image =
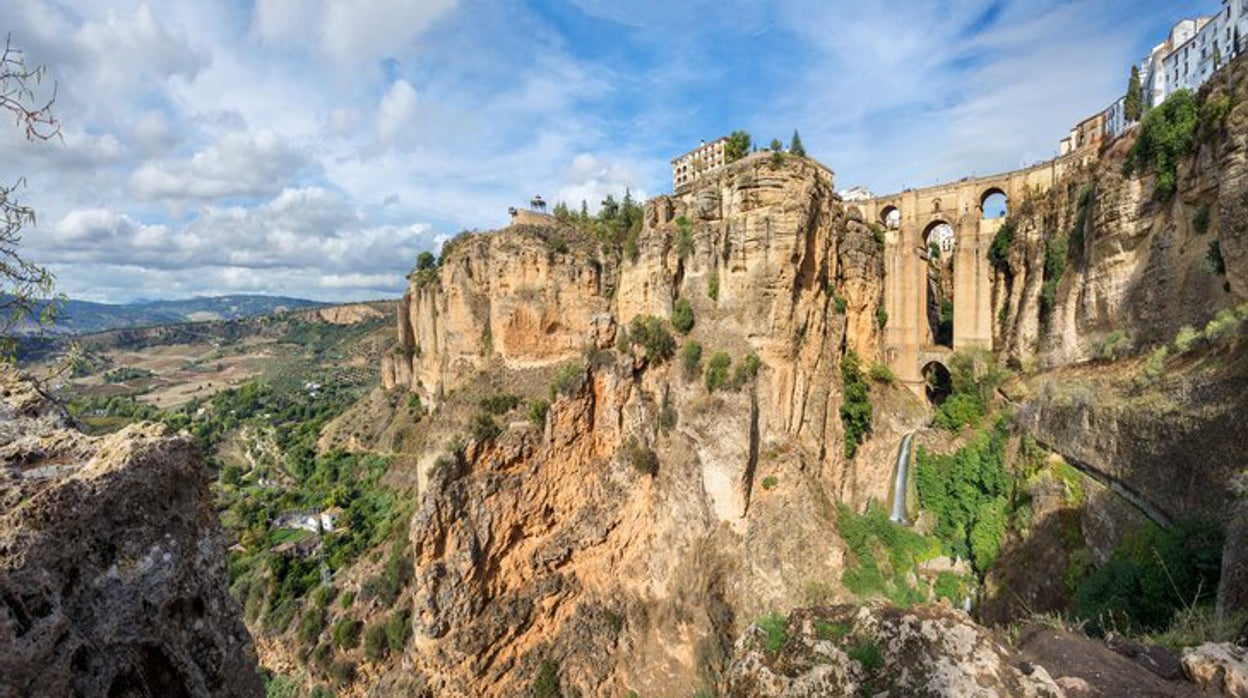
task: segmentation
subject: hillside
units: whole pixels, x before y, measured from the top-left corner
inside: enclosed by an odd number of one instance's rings
[[[298,298],[255,295],[230,295],[173,300],[137,301],[123,304],[110,304],[68,299],[60,306],[54,324],[46,330],[56,334],[82,335],[117,329],[217,320],[231,320],[271,314],[277,312],[319,307],[327,304]],[[21,333],[34,333],[40,331],[35,326],[21,328]]]

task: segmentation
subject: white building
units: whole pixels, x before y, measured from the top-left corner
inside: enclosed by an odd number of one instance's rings
[[[875,195],[868,189],[862,186],[854,186],[846,190],[839,192],[839,195],[845,203],[855,203],[874,199]]]
[[[725,146],[727,141],[727,137],[722,137],[710,143],[703,142],[699,147],[677,158],[672,161],[674,191],[679,193],[703,176],[724,166],[725,162]]]

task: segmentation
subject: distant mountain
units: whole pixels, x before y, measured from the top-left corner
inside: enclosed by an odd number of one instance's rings
[[[319,307],[327,304],[305,299],[276,296],[252,295],[229,295],[213,297],[201,297],[179,300],[138,301],[124,304],[110,304],[70,300],[63,305],[50,332],[57,334],[83,334],[115,329],[201,321],[237,319],[269,314],[280,311]]]

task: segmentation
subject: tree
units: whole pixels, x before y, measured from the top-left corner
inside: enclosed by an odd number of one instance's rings
[[[807,155],[797,130],[795,129],[789,148],[790,155],[791,154],[798,157],[807,157]]]
[[[0,182],[0,335],[4,336],[4,349],[10,353],[13,347],[8,333],[19,323],[27,318],[38,318],[41,323],[50,323],[58,304],[45,302],[54,290],[54,278],[50,270],[23,258],[18,249],[23,228],[36,223],[35,211],[14,199],[14,191],[26,183],[22,177],[9,186]],[[7,38],[0,59],[0,108],[12,114],[28,141],[45,141],[59,136],[60,126],[52,111],[56,96],[55,85],[49,98],[43,99],[35,93],[46,73],[43,67],[31,69],[26,66],[22,51],[12,46],[11,38]]]
[[[740,159],[749,154],[751,147],[751,138],[749,133],[742,130],[731,132],[724,147],[726,162],[732,162]]]
[[[770,150],[775,153],[782,152],[783,148],[782,142],[778,139],[773,139],[770,144]]]
[[[423,251],[417,255],[416,267],[418,271],[425,271],[435,268],[437,264],[437,260],[431,252],[427,251]]]
[[[1126,120],[1130,122],[1138,121],[1142,115],[1142,93],[1139,70],[1138,66],[1132,65],[1127,91],[1125,98],[1124,113]]]

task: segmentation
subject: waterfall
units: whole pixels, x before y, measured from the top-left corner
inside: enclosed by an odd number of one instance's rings
[[[906,517],[906,493],[908,470],[913,432],[903,438],[896,463],[890,520],[903,524],[908,524]]]

